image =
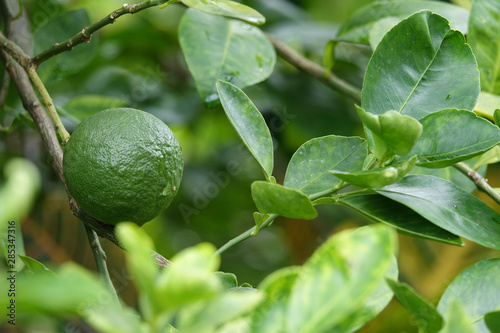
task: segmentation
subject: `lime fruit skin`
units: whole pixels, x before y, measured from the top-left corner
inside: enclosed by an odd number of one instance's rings
[[[70,193],[82,209],[95,218],[107,224],[114,225],[123,221],[129,221],[141,225],[155,218],[169,205],[179,189],[183,171],[183,157],[180,145],[170,128],[159,119],[149,113],[129,108],[118,108],[105,110],[88,117],[76,127],[64,149],[63,171],[67,186]]]

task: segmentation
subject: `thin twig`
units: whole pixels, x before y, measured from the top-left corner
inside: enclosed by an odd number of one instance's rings
[[[39,77],[36,71],[33,67],[28,67],[26,71],[29,77],[39,92],[53,122],[55,126],[56,132],[58,133],[63,145],[67,142],[70,136],[63,124],[53,103],[53,101],[43,83]]]
[[[106,262],[106,255],[104,251],[101,246],[99,239],[95,231],[85,224],[85,228],[89,242],[91,248],[95,259],[98,273],[100,278],[102,282],[108,290],[115,298],[119,305],[119,299],[110,277],[107,267]]]
[[[277,52],[280,57],[295,67],[308,74],[314,77],[329,87],[349,97],[359,104],[361,103],[361,92],[358,88],[339,78],[332,73],[326,77],[325,75],[326,69],[304,57],[292,49],[284,43],[278,40],[267,33],[267,38],[271,41]]]
[[[459,162],[454,165],[454,167],[467,176],[475,183],[477,188],[485,193],[489,196],[497,203],[500,205],[500,193],[499,193],[489,185],[487,179],[483,177],[473,169],[463,162]]]
[[[92,35],[97,31],[107,25],[114,23],[117,18],[126,14],[134,14],[142,10],[155,6],[163,5],[169,2],[173,3],[178,1],[166,0],[147,0],[140,3],[131,5],[132,4],[125,4],[120,8],[114,11],[107,16],[95,23],[82,29],[82,31],[65,41],[60,43],[57,43],[48,49],[41,52],[30,59],[30,63],[37,67],[43,62],[56,55],[63,52],[72,50],[76,46],[82,43],[86,42],[86,43],[90,42]]]
[[[118,246],[123,248],[116,238],[114,231],[114,226],[105,224],[92,217],[82,210],[67,190],[62,168],[63,153],[53,126],[45,110],[41,104],[30,81],[25,69],[18,64],[16,60],[10,53],[13,52],[24,57],[24,52],[18,47],[13,47],[9,49],[4,48],[0,41],[0,58],[5,65],[6,70],[17,90],[24,107],[28,112],[36,125],[41,136],[44,146],[50,157],[50,163],[59,178],[66,188],[72,213],[89,226],[100,236],[108,239]],[[27,24],[21,19],[13,21],[7,20],[13,27],[5,30],[10,32],[6,38],[0,31],[2,38],[8,39],[8,44],[17,42],[17,37],[16,32],[25,31],[23,24]],[[164,266],[168,265],[169,261],[157,253],[152,253],[159,265]],[[4,9],[6,0],[0,0],[0,3]],[[6,11],[2,11],[2,14],[6,15]],[[21,63],[26,64],[26,61],[22,60]]]
[[[257,231],[257,226],[255,226],[241,234],[235,237],[227,242],[216,251],[216,254],[220,254],[235,245],[255,235],[256,229]],[[277,214],[272,214],[259,226],[259,230],[260,230],[269,226],[278,216]]]

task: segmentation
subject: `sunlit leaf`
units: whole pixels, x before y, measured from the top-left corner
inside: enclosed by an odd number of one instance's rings
[[[294,284],[288,305],[286,332],[330,332],[343,331],[334,329],[362,309],[365,303],[382,285],[383,278],[393,267],[395,260],[393,255],[396,248],[395,234],[387,227],[380,225],[341,232],[332,237],[315,252],[303,267]]]
[[[444,313],[445,320],[445,324],[443,328],[439,333],[453,333],[457,332],[464,333],[479,333],[472,325],[472,321],[471,320],[465,311],[463,306],[460,300],[456,299],[452,301],[445,314]],[[487,331],[483,332],[487,333]]]
[[[490,120],[494,120],[494,111],[500,107],[500,96],[482,91],[480,91],[478,102],[473,111],[480,116],[487,118]]]

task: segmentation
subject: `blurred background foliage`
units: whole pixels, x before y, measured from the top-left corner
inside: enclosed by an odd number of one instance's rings
[[[143,227],[155,241],[158,251],[168,258],[182,249],[206,240],[219,247],[254,224],[252,214],[255,210],[250,193],[251,182],[262,177],[259,167],[244,148],[221,108],[205,109],[184,61],[177,38],[177,26],[185,7],[175,5],[162,10],[153,8],[132,16],[124,16],[94,36],[91,43],[77,46],[72,52],[50,60],[40,67],[40,73],[60,112],[70,133],[82,118],[108,107],[127,106],[145,110],[157,116],[169,125],[178,137],[185,156],[185,171],[179,195],[165,213]],[[25,113],[14,88],[10,86],[5,104],[0,107],[0,170],[12,157],[22,157],[34,162],[42,176],[42,189],[29,216],[23,219],[22,226],[27,254],[50,267],[72,260],[94,271],[95,265],[82,224],[71,214],[64,188],[50,168],[38,134],[24,118]],[[265,117],[275,142],[275,177],[281,183],[290,157],[301,144],[312,138],[330,134],[363,136],[363,130],[350,100],[279,60],[273,74],[266,82],[244,89]],[[269,273],[281,267],[300,264],[331,234],[343,229],[372,223],[359,215],[340,206],[318,206],[319,216],[314,222],[280,218],[269,228],[225,253],[222,257],[222,270],[235,273],[241,281],[256,285]],[[321,64],[325,45],[336,33],[340,24],[352,11],[372,0],[343,1],[339,0],[248,0],[243,2],[260,11],[268,19],[263,29],[291,46],[302,54]],[[469,243],[463,249],[400,235],[400,280],[409,283],[430,300],[438,299],[446,285],[465,267],[481,259],[499,256],[497,252]],[[71,10],[87,9],[89,22],[94,22],[120,7],[124,3],[116,0],[32,0],[24,2],[32,28],[35,32],[62,13]],[[336,49],[334,72],[344,79],[360,87],[371,51],[368,47],[339,44]],[[417,332],[416,324],[394,300],[379,317],[363,328],[362,332]],[[111,276],[120,295],[130,306],[135,304],[136,296],[124,265],[123,251],[104,239]],[[490,168],[487,175],[492,186],[500,187],[499,165]],[[85,26],[85,12],[78,11],[72,24]],[[38,34],[32,49],[43,48],[44,34]],[[471,2],[467,0],[456,0],[455,3],[467,8]],[[495,208],[486,196],[479,197]]]

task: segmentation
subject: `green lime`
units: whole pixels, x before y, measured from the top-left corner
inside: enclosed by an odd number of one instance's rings
[[[129,221],[142,225],[159,215],[170,203],[178,191],[183,171],[183,158],[180,146],[172,131],[161,120],[146,112],[128,108],[119,108],[102,111],[86,119],[76,127],[64,150],[63,168],[68,190],[82,209],[98,220],[113,225],[123,221]]]

